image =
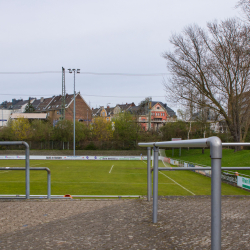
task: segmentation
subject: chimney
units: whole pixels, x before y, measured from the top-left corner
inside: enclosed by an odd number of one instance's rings
[[[42,103],[44,101],[44,97],[41,97],[40,99],[40,103]]]
[[[107,106],[107,109],[111,108],[109,107],[111,106]]]

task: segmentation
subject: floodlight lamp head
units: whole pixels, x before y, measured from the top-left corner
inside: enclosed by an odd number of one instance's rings
[[[70,69],[68,69],[70,74],[71,72],[72,74],[72,70]]]
[[[80,69],[77,69],[77,73],[80,73]]]

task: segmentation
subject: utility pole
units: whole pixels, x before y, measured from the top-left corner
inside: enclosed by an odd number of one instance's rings
[[[65,98],[66,94],[65,91],[66,93],[65,86],[65,68],[62,67],[62,96],[61,111],[61,119],[64,120],[65,118]]]
[[[151,128],[151,115],[152,101],[152,97],[149,97],[148,100],[148,115],[149,113],[148,122],[148,129],[150,132]]]
[[[77,73],[80,73],[80,69],[67,69],[69,70],[69,74],[70,73],[74,72],[74,103],[73,118],[73,154],[75,157],[75,71],[77,71]]]

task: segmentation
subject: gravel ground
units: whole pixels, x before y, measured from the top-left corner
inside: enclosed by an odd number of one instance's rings
[[[99,249],[210,249],[210,197],[204,196],[196,197],[162,197],[159,201],[158,223],[152,224],[152,202],[148,202],[144,199],[136,200],[35,200],[0,200],[0,249]],[[250,197],[222,197],[222,249],[250,249],[250,218],[249,214],[250,202]]]

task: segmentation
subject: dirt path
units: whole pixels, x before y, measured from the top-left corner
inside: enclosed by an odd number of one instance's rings
[[[152,224],[152,203],[145,200],[76,200],[64,201],[56,200],[48,201],[44,200],[16,201],[0,201],[0,249],[99,249],[200,249],[210,249],[210,197],[200,197],[166,197],[159,200],[158,223]],[[249,213],[250,197],[222,197],[222,249],[250,249],[250,218]]]

